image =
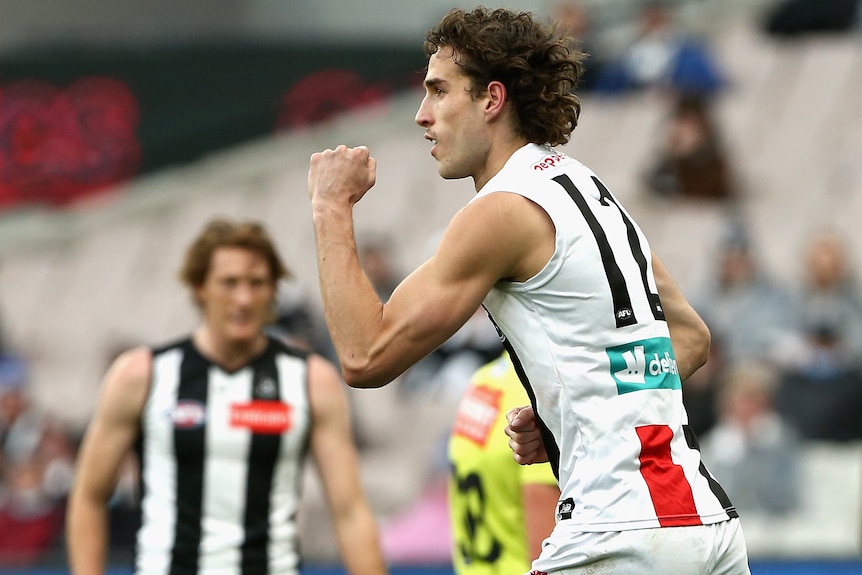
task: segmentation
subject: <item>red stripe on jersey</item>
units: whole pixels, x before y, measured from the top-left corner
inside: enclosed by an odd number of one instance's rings
[[[701,521],[697,512],[691,488],[684,474],[682,467],[672,461],[670,444],[673,437],[673,431],[667,425],[648,425],[635,428],[641,441],[640,470],[647,485],[661,527],[699,525]]]

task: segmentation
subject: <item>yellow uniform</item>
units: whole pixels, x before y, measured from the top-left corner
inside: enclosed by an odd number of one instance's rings
[[[479,369],[473,377],[461,401],[449,443],[451,474],[449,485],[449,502],[453,541],[453,568],[458,575],[511,575],[529,571],[532,558],[529,554],[521,487],[527,483],[557,484],[549,464],[521,466],[514,461],[504,430],[506,423],[506,412],[513,407],[526,405],[530,402],[506,353]],[[553,514],[556,510],[550,507],[546,513]]]

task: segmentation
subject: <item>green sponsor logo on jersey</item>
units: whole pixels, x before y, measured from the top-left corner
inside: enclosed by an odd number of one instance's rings
[[[678,373],[677,365],[669,338],[652,338],[606,349],[610,362],[610,372],[617,385],[618,393],[622,394],[647,389],[681,389],[681,383]]]

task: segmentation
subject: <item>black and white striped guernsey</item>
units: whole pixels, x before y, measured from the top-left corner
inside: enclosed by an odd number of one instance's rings
[[[200,355],[189,338],[154,350],[150,392],[142,416],[142,427],[137,449],[141,464],[141,524],[136,540],[135,572],[140,575],[175,575],[194,574],[293,575],[299,570],[296,517],[311,420],[305,355],[271,338],[264,353],[239,370],[229,372]]]

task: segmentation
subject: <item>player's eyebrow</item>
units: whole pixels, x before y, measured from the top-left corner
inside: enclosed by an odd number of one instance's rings
[[[424,83],[427,88],[434,88],[446,85],[447,81],[440,78],[427,78]]]

